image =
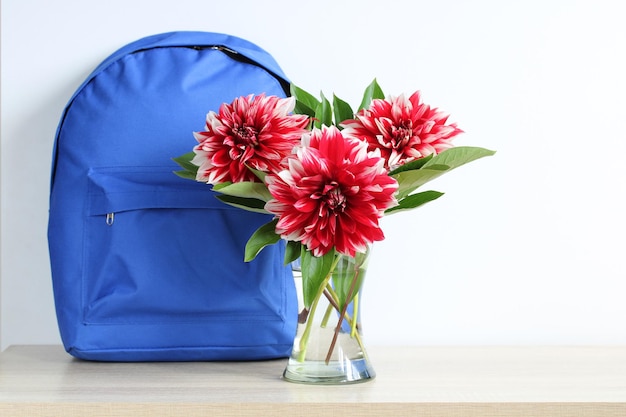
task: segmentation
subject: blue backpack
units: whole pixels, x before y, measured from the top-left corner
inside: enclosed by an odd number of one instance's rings
[[[289,356],[295,334],[297,318],[295,287],[290,269],[283,265],[284,245],[268,246],[252,263],[243,262],[245,242],[260,225],[269,222],[267,215],[238,210],[219,201],[208,185],[178,178],[173,172],[179,168],[171,159],[190,151],[196,143],[192,132],[203,130],[206,113],[239,96],[263,93],[285,97],[290,86],[273,57],[249,41],[221,34],[200,32],[174,32],[144,38],[120,49],[100,64],[71,97],[56,132],[52,167],[48,238],[56,312],[63,345],[72,356],[88,360],[123,361],[257,360]]]

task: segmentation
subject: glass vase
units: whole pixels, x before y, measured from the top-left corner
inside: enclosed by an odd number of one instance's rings
[[[291,355],[283,375],[284,379],[291,382],[329,385],[365,382],[374,378],[375,374],[364,344],[360,319],[361,295],[370,255],[370,248],[367,252],[353,257],[337,254],[337,261],[320,287],[318,293],[309,308],[304,307],[302,274],[298,267],[294,267],[294,276],[298,293],[299,313],[297,331]]]

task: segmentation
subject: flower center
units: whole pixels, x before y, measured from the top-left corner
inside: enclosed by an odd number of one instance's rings
[[[333,213],[342,212],[346,209],[346,197],[342,192],[337,182],[333,181],[325,185],[323,193],[324,199],[327,206]]]
[[[410,140],[413,136],[413,132],[410,120],[398,126],[392,126],[392,131],[391,133],[392,137],[391,144],[393,149],[400,149],[406,146]]]
[[[237,143],[242,147],[252,146],[253,147],[259,144],[257,136],[258,131],[254,128],[249,126],[244,125],[242,126],[236,127],[233,129],[233,133],[237,139]]]

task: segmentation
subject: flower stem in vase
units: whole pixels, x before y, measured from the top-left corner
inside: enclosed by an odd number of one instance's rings
[[[340,254],[335,254],[326,260],[316,259],[309,269],[306,261],[302,273],[302,296],[303,300],[297,333],[292,354],[284,373],[284,379],[293,382],[323,384],[341,384],[367,381],[375,377],[360,334],[361,328],[359,323],[360,293],[365,273],[365,265],[368,254],[358,254],[353,257]]]
[[[354,292],[355,288],[359,275],[359,268],[355,264],[355,268],[352,280],[351,279],[350,288],[347,297],[343,304],[341,311],[331,344],[325,360],[326,364],[328,364],[332,355],[332,353],[335,347],[339,333],[345,317],[347,314],[347,309],[350,301],[353,297]],[[353,325],[349,326],[352,328],[355,324],[358,316],[358,312],[355,307]],[[352,330],[350,334],[352,338]]]
[[[301,337],[300,342],[298,360],[302,362],[305,359],[307,351],[307,347],[315,315],[319,301],[324,292],[326,286],[330,280],[332,276],[332,271],[337,262],[339,258],[338,255],[333,263],[333,267],[319,287],[315,297],[308,312],[306,319],[305,329]]]

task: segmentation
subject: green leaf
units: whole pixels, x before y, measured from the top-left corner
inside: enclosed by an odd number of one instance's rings
[[[357,253],[355,257],[341,256],[332,274],[333,286],[338,298],[340,309],[343,309],[345,305],[351,302],[361,289],[366,272],[367,253]]]
[[[396,179],[398,183],[397,199],[402,200],[403,199],[421,186],[447,172],[447,166],[436,166],[431,169],[424,168],[416,170],[404,171],[391,176]],[[438,168],[444,168],[442,169],[436,169]]]
[[[181,171],[173,171],[173,173],[180,177],[185,179],[196,180],[196,174],[194,173],[193,172],[180,170]]]
[[[401,200],[426,183],[450,171],[463,165],[478,159],[495,154],[495,151],[477,147],[455,147],[446,150],[431,158],[418,169],[406,170],[396,169],[391,176],[397,180],[399,185],[397,199]]]
[[[269,174],[263,171],[252,168],[248,166],[247,167],[251,172],[255,174],[256,177],[260,179],[264,184],[265,181],[265,177]]]
[[[264,209],[265,205],[265,202],[261,200],[250,198],[245,198],[227,195],[218,195],[215,197],[224,203],[234,207],[242,209],[253,212],[267,214],[269,213]]]
[[[303,285],[303,298],[304,306],[309,310],[318,293],[325,284],[325,281],[331,272],[335,261],[335,251],[331,250],[324,255],[320,257],[315,256],[303,246],[301,252],[301,266]]]
[[[429,160],[433,158],[434,154],[431,154],[427,156],[410,162],[405,164],[401,165],[395,169],[390,171],[388,175],[393,175],[400,172],[422,168]]]
[[[370,85],[366,89],[364,93],[363,98],[358,110],[361,110],[369,107],[373,99],[384,99],[385,97],[383,92],[381,88],[378,84],[375,78]]]
[[[322,99],[321,103],[317,107],[315,113],[315,127],[319,128],[323,125],[328,126],[332,126],[332,118],[333,116],[332,111],[332,107],[330,103],[322,93],[321,95]]]
[[[298,259],[301,255],[301,246],[302,246],[300,242],[292,241],[287,241],[285,252],[284,263],[286,265],[291,263]]]
[[[311,118],[315,118],[315,109],[310,108],[307,106],[298,101],[297,100],[293,111],[296,115],[297,114],[305,115]]]
[[[410,195],[399,201],[398,205],[388,209],[385,212],[385,214],[395,213],[401,211],[412,209],[434,200],[442,196],[444,193],[432,190]]]
[[[226,182],[214,185],[213,190],[222,194],[238,197],[251,198],[267,202],[273,198],[267,187],[264,183],[247,181],[234,183]]]
[[[293,84],[290,84],[290,94],[296,98],[296,105],[293,111],[298,114],[305,114],[311,117],[315,117],[315,110],[321,102],[319,100],[309,93]]]
[[[449,166],[444,164],[429,164],[426,168],[432,170],[445,171],[453,169]]]
[[[244,258],[245,262],[252,261],[264,247],[277,243],[280,239],[280,237],[275,231],[276,225],[279,219],[275,219],[270,222],[265,224],[256,230],[249,239],[245,247],[245,254]]]
[[[428,161],[424,166],[424,168],[429,168],[435,165],[446,165],[451,170],[473,161],[487,156],[491,156],[495,154],[495,151],[490,150],[478,147],[470,147],[466,146],[464,147],[456,147],[450,148],[438,154]]]
[[[195,157],[195,153],[193,151],[182,155],[178,157],[172,158],[175,162],[185,170],[194,174],[194,179],[199,167],[190,161]]]
[[[333,96],[333,108],[335,123],[338,126],[343,122],[354,118],[354,113],[352,109],[348,103],[334,95]]]

